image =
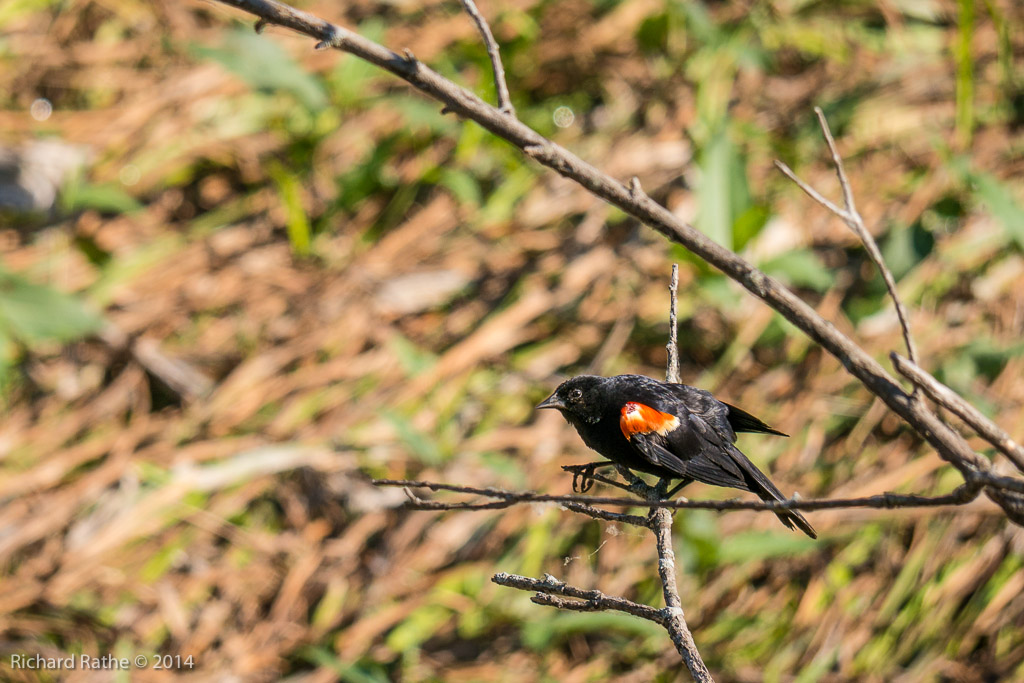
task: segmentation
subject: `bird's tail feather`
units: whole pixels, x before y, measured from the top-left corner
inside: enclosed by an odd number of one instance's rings
[[[733,459],[741,465],[749,477],[748,484],[751,491],[756,494],[765,502],[789,500],[739,449],[734,448]],[[815,530],[799,511],[793,510],[775,511],[775,513],[783,524],[791,529],[798,529],[813,539],[818,538]]]

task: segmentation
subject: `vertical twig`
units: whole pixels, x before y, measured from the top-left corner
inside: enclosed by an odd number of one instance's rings
[[[498,46],[486,20],[479,11],[473,0],[459,0],[476,25],[480,33],[492,65],[499,108],[500,111],[510,116],[515,116],[515,111],[512,105]]]
[[[678,348],[677,307],[679,272],[679,264],[672,264],[670,287],[670,318],[669,341],[667,345],[668,358],[666,379],[669,383],[680,383],[679,353]]]
[[[684,660],[694,680],[700,683],[714,682],[701,657],[685,619],[677,586],[675,556],[672,540],[673,514],[667,507],[652,508],[649,519],[651,532],[655,535],[658,558],[658,570],[663,589],[665,626],[677,650]],[[678,285],[679,271],[678,264],[673,264],[670,283],[670,301],[669,314],[670,322],[666,376],[668,382],[678,383],[680,379],[677,324]],[[648,499],[664,497],[670,481],[662,479],[656,489],[647,491]]]
[[[663,611],[665,618],[665,626],[677,650],[683,658],[694,680],[700,683],[713,683],[713,679],[702,659],[694,641],[692,634],[685,620],[677,587],[675,557],[672,541],[672,514],[668,508],[660,507],[652,510],[650,527],[655,536],[659,559],[658,566],[666,606]]]

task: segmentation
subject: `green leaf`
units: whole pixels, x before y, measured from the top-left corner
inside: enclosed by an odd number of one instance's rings
[[[460,205],[480,206],[482,202],[482,193],[478,182],[475,176],[461,169],[445,168],[441,170],[439,184],[449,190],[456,199]]]
[[[727,133],[723,128],[719,128],[713,135],[703,154],[700,166],[701,176],[697,227],[715,242],[727,248],[732,248],[731,230],[732,220],[730,208],[730,168],[733,149]]]
[[[974,34],[974,0],[959,0],[958,27],[958,39],[954,51],[957,65],[956,84],[956,127],[958,135],[963,142],[969,143],[974,125],[974,61],[971,52],[971,45]]]
[[[752,208],[744,158],[732,141],[726,125],[720,125],[712,134],[701,156],[700,168],[701,174],[697,227],[717,243],[731,249],[734,244],[734,229],[741,218]],[[752,214],[743,219],[744,233],[757,228],[758,215]]]
[[[1003,227],[1007,235],[1017,243],[1018,247],[1024,249],[1024,209],[1016,200],[1009,187],[990,174],[975,172],[971,175],[974,182],[976,196]]]
[[[315,111],[325,108],[328,102],[322,83],[297,64],[293,58],[276,42],[267,39],[255,33],[250,29],[240,29],[225,35],[222,47],[193,46],[193,51],[201,56],[218,62],[241,78],[253,88],[271,93],[281,91],[289,92],[300,102],[310,110]]]
[[[407,338],[397,333],[390,336],[388,340],[388,347],[394,353],[407,376],[413,377],[427,371],[437,363],[436,355],[418,346]]]
[[[279,195],[286,210],[286,231],[294,253],[299,256],[306,256],[310,253],[311,233],[311,227],[309,219],[302,202],[299,180],[290,171],[280,164],[275,162],[268,165],[268,172],[276,184]]]
[[[46,341],[72,341],[99,330],[103,324],[103,318],[88,310],[80,300],[51,288],[31,283],[16,275],[0,270],[0,327],[11,336],[25,344]]]
[[[530,649],[545,651],[550,649],[553,640],[560,640],[569,635],[585,633],[595,633],[605,637],[610,633],[620,633],[626,636],[635,636],[657,638],[662,638],[664,633],[657,624],[628,615],[612,612],[594,612],[575,614],[561,614],[532,622],[523,629],[522,636],[524,644]]]
[[[61,203],[65,211],[69,213],[82,210],[91,209],[104,213],[121,214],[128,214],[138,211],[142,208],[142,204],[115,184],[111,183],[99,184],[93,184],[77,181],[72,181],[66,186],[61,195]]]
[[[386,638],[386,643],[390,649],[401,654],[418,647],[425,641],[434,636],[446,622],[451,619],[452,613],[449,609],[435,604],[427,604],[413,612],[390,632]]]

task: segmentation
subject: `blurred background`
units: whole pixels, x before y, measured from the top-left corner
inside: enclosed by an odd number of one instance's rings
[[[683,378],[755,413],[793,437],[742,436],[740,446],[786,491],[816,496],[949,492],[960,477],[821,350],[751,296],[683,251],[372,67],[276,27],[256,36],[250,19],[213,1],[17,0],[0,5],[0,504],[0,677],[11,680],[285,680],[296,681],[687,680],[663,630],[622,614],[560,614],[488,581],[497,570],[558,578],[661,606],[650,537],[543,505],[474,513],[404,512],[402,491],[372,488],[365,474],[567,493],[572,481],[558,466],[593,459],[560,416],[531,410],[564,377],[581,372],[664,374],[670,263],[681,262],[680,333]],[[837,136],[861,211],[879,241],[909,309],[924,365],[1020,439],[1024,401],[1024,6],[1009,0],[698,3],[675,0],[485,0],[481,6],[500,42],[515,106],[524,121],[619,179],[636,175],[654,199],[777,277],[888,366],[887,352],[902,349],[897,322],[880,278],[851,234],[772,168],[778,157],[831,198],[839,192],[811,107],[822,106]],[[680,511],[675,522],[683,607],[707,663],[721,681],[997,681],[1024,677],[1024,580],[1021,531],[981,499],[957,510],[811,512],[819,541],[789,532],[769,513]],[[493,102],[489,63],[472,23],[456,3],[307,0],[298,5],[416,57]],[[192,654],[192,668],[107,673],[14,671],[9,653],[58,655]],[[736,492],[693,484],[686,496],[720,499]]]

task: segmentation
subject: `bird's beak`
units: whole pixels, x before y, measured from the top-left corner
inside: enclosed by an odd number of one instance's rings
[[[536,409],[557,409],[561,410],[566,408],[566,405],[554,394],[553,394],[536,406]]]

